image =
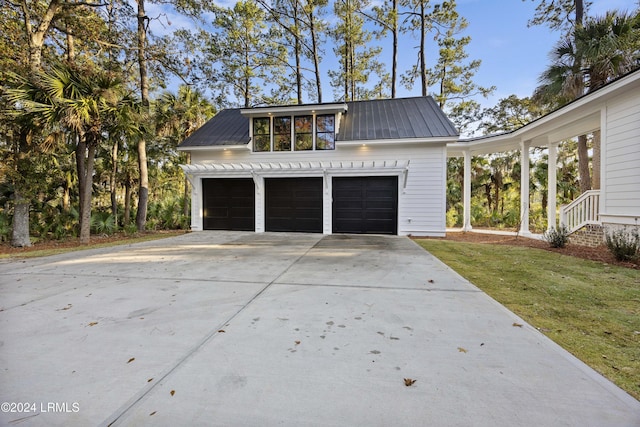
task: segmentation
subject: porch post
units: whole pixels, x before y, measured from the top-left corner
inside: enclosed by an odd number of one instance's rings
[[[530,141],[520,141],[521,155],[521,178],[520,182],[521,186],[520,215],[521,221],[519,234],[524,235],[530,235],[529,224],[529,191],[530,179],[529,156]]]
[[[472,226],[470,220],[470,216],[471,184],[471,154],[468,150],[464,150],[464,163],[463,194],[463,231],[472,231]]]
[[[555,228],[557,223],[556,211],[557,209],[557,153],[558,143],[551,143],[548,147],[548,189],[547,214],[548,224],[547,229]]]

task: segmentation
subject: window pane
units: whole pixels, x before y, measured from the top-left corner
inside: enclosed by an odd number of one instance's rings
[[[275,117],[273,121],[274,125],[274,151],[289,151],[291,148],[291,117]]]
[[[316,148],[320,150],[331,150],[335,149],[335,137],[334,133],[318,133],[316,136]]]
[[[296,142],[295,149],[298,150],[312,150],[313,148],[313,140],[312,135],[311,133],[305,134],[307,133],[303,134],[296,134]]]
[[[274,134],[290,134],[291,128],[291,118],[289,117],[277,117],[275,118],[274,119]]]
[[[316,117],[316,122],[317,132],[335,132],[335,124],[334,126],[335,116],[333,115],[320,115]]]
[[[290,151],[291,149],[291,143],[290,134],[283,134],[281,135],[274,135],[274,151]]]
[[[270,135],[255,135],[255,133],[253,138],[254,142],[254,151],[270,151]]]
[[[269,118],[254,118],[253,123],[253,131],[254,135],[259,134],[269,134],[269,122],[270,122]]]
[[[297,116],[299,117],[295,117],[295,130],[296,134],[301,133],[312,133],[312,116]]]

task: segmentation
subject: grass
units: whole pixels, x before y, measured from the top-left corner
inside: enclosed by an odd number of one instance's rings
[[[554,341],[636,398],[640,400],[640,271],[576,258],[534,248],[425,239],[417,240],[419,244],[489,295],[534,326]]]
[[[0,253],[0,259],[23,258],[33,258],[60,254],[82,250],[117,246],[155,240],[180,235],[186,233],[183,231],[167,231],[159,233],[158,232],[139,234],[129,236],[125,235],[112,236],[105,241],[97,240],[92,237],[93,241],[88,244],[81,244],[77,241],[59,246],[56,242],[43,243],[41,249],[38,244],[34,247],[26,249],[18,249],[5,253]]]

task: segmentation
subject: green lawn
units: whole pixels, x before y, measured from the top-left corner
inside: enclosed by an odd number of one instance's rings
[[[496,300],[537,328],[557,343],[635,397],[640,400],[640,271],[566,256],[544,250],[513,246],[444,241],[445,240],[421,239],[415,241]]]

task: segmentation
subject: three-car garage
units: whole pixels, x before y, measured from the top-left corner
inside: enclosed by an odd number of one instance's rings
[[[265,177],[263,181],[264,195],[264,230],[279,232],[324,232],[324,212],[331,212],[331,232],[353,234],[397,234],[398,208],[398,176],[365,176],[321,177],[273,178]],[[203,229],[220,230],[256,230],[256,197],[261,197],[261,191],[257,191],[253,178],[202,178]],[[331,192],[325,196],[326,179],[330,180]],[[326,210],[324,205],[330,202],[330,209]]]

